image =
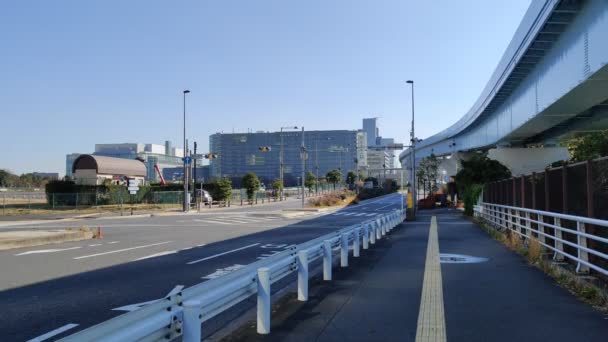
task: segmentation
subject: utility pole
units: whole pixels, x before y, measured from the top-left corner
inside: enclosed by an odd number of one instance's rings
[[[412,176],[411,174],[412,184],[413,210],[415,215],[417,208],[417,194],[416,171],[416,167],[415,162],[416,164],[415,151],[416,147],[415,126],[415,117],[414,94],[414,80],[409,80],[405,83],[411,84],[411,101],[412,109],[411,138],[411,142],[412,154],[411,152],[412,160]]]
[[[315,164],[316,176],[315,189],[315,193],[318,193],[319,172],[318,159],[318,137],[315,141]]]
[[[304,127],[302,127],[302,132],[301,153],[301,178],[302,200],[302,208],[306,207],[305,206],[305,168],[306,152],[304,136]]]
[[[186,156],[187,152],[186,131],[186,94],[191,92],[188,90],[184,90],[183,93],[183,154],[184,160],[183,167],[184,179],[183,177],[184,183],[184,192],[183,207],[183,211],[186,212],[189,210],[188,185],[187,171]]]
[[[194,164],[194,167],[192,169],[192,183],[196,184],[196,159],[193,160]],[[196,155],[196,140],[194,143],[194,155]],[[194,196],[195,201],[196,200],[196,196]]]

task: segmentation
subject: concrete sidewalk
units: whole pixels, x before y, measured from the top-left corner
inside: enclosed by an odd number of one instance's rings
[[[444,328],[449,341],[606,341],[608,337],[608,316],[581,302],[539,270],[531,266],[521,257],[494,240],[455,210],[420,211],[418,221],[404,223],[360,258],[352,259],[351,268],[335,269],[334,282],[317,281],[318,285],[311,287],[311,296],[308,302],[300,304],[294,301],[280,304],[272,319],[271,335],[255,335],[255,327],[247,327],[229,337],[228,340],[287,341],[438,341],[442,338],[416,338],[417,330]],[[434,268],[426,257],[428,242],[434,239],[436,244],[438,235],[439,253],[462,254],[488,259],[477,263],[443,263],[436,270],[440,277],[425,276],[425,268]],[[432,216],[436,216],[438,228],[429,240],[429,229]],[[425,289],[424,310],[420,309],[424,282]],[[442,318],[439,303],[444,307],[445,314]],[[429,247],[429,256],[438,251]]]

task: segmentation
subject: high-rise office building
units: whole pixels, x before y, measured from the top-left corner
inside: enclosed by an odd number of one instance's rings
[[[255,172],[264,184],[268,184],[275,180],[280,178],[280,166],[281,150],[283,150],[284,165],[283,170],[285,186],[295,186],[299,184],[302,168],[300,156],[302,140],[302,131],[285,131],[281,132],[237,133],[228,134],[218,133],[210,136],[210,152],[217,155],[216,159],[210,159],[211,171],[211,177],[215,178],[230,177],[235,186],[239,186],[242,177],[249,172]],[[361,147],[365,145],[363,132],[354,130],[333,130],[329,131],[304,131],[304,140],[307,156],[304,166],[306,172],[310,171],[322,178],[332,169],[341,169],[344,179],[348,171],[354,171],[366,164],[366,157],[362,157]],[[269,147],[270,151],[261,151],[259,147]]]
[[[369,146],[376,145],[377,139],[379,135],[379,130],[377,126],[377,119],[379,118],[364,118],[363,121],[363,130],[366,134],[367,138],[367,142]]]

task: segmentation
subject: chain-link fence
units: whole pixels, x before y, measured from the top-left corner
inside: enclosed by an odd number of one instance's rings
[[[184,191],[155,191],[141,192],[133,196],[124,191],[107,191],[105,192],[65,193],[23,192],[12,192],[0,193],[0,215],[13,215],[33,213],[37,210],[44,211],[92,208],[102,209],[128,205],[156,205],[165,207],[173,205],[177,207],[183,204]],[[253,201],[249,201],[245,189],[233,189],[228,202],[222,201],[222,205],[256,204],[274,201],[280,201],[301,196],[301,188],[285,188],[282,195],[272,191],[257,191],[254,196]],[[329,184],[318,186],[318,190],[305,188],[305,196],[308,197],[334,190]],[[194,193],[191,193],[191,198],[194,199]]]

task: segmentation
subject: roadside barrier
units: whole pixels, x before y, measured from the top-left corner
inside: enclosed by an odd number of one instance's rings
[[[585,217],[531,209],[490,203],[482,203],[474,207],[475,216],[484,220],[492,226],[498,229],[507,229],[525,239],[534,238],[543,246],[549,250],[553,251],[553,260],[561,262],[565,258],[570,260],[576,264],[576,272],[581,273],[588,273],[592,270],[608,277],[608,254],[600,247],[608,245],[608,238],[601,236],[590,234],[589,228],[604,229],[608,228],[608,221]],[[567,239],[567,235],[575,238]]]
[[[341,229],[304,243],[297,245],[277,254],[220,277],[193,286],[136,310],[111,319],[61,339],[60,341],[168,341],[180,338],[185,342],[200,342],[205,322],[252,296],[257,295],[257,332],[261,334],[270,334],[271,310],[271,289],[273,284],[293,273],[297,273],[297,292],[299,301],[308,301],[309,264],[322,258],[323,280],[331,281],[334,251],[340,256],[340,267],[348,267],[349,250],[352,245],[353,257],[360,257],[361,249],[365,250],[387,235],[392,229],[405,220],[405,211],[397,210],[391,212],[382,214],[358,224]]]

